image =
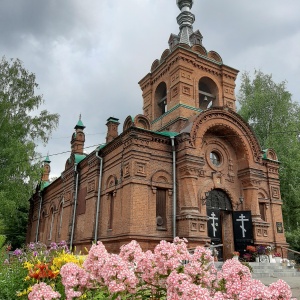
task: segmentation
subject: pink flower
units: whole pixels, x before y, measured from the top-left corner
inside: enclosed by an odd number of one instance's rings
[[[52,287],[43,282],[36,284],[32,287],[32,291],[29,293],[28,298],[30,300],[49,300],[61,298],[61,295],[53,290]]]
[[[280,278],[279,280],[269,285],[269,291],[271,292],[272,296],[273,297],[269,299],[275,300],[276,299],[291,299],[292,293],[290,288],[288,284],[282,280]]]
[[[109,259],[99,272],[101,279],[108,288],[111,293],[115,293],[120,292],[127,291],[134,294],[137,283],[138,285],[138,280],[134,272],[125,261],[121,259],[119,255],[113,254],[109,255]]]
[[[82,295],[83,288],[87,288],[91,287],[90,279],[90,275],[83,269],[77,265],[73,263],[67,263],[61,268],[60,273],[62,278],[62,282],[65,287],[65,291],[67,296],[67,300],[72,300],[74,296],[75,297],[78,297]],[[75,289],[79,289],[76,292]]]
[[[210,300],[211,298],[209,290],[198,285],[193,284],[191,277],[183,273],[178,273],[174,270],[169,276],[167,280],[167,299],[178,300],[188,300],[192,299],[203,300]]]
[[[93,245],[90,250],[86,259],[83,265],[83,268],[89,272],[92,280],[96,280],[100,283],[104,283],[101,280],[101,275],[100,273],[102,269],[106,265],[109,260],[110,257],[105,247],[102,243],[98,241],[98,243]]]
[[[122,245],[120,251],[120,256],[123,260],[128,262],[132,267],[136,267],[140,260],[142,260],[144,256],[144,254],[139,244],[134,240],[129,243],[130,244]]]
[[[213,262],[214,260],[210,250],[203,247],[197,247],[194,252],[184,269],[184,273],[190,275],[194,283],[202,286],[209,287],[213,285],[213,283],[216,279],[217,270],[216,269]]]

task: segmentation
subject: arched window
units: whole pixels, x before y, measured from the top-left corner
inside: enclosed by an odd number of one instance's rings
[[[43,237],[45,226],[46,219],[45,218],[45,211],[43,211],[41,215],[40,223],[39,228],[39,241],[43,241]]]
[[[166,227],[167,220],[166,213],[166,202],[167,198],[166,193],[167,192],[166,189],[157,188],[156,195],[156,218],[157,228],[160,229],[165,229]]]
[[[165,83],[166,82],[161,82],[156,89],[155,94],[155,118],[157,118],[167,112],[167,87]]]
[[[218,92],[216,84],[209,78],[205,77],[200,79],[198,89],[199,87],[199,108],[203,110],[204,110],[217,105],[217,92]]]
[[[49,233],[48,240],[51,240],[52,238],[53,225],[54,221],[54,213],[53,206],[50,211],[50,217],[49,221],[50,219],[50,224]]]
[[[64,199],[63,199],[60,205],[59,209],[58,226],[58,235],[59,239],[61,237],[61,233],[63,218],[63,207]]]
[[[263,221],[267,221],[266,218],[266,203],[259,202],[259,207],[261,218]]]
[[[114,197],[113,192],[109,192],[111,193],[108,193],[108,198],[109,204],[108,202],[109,207],[109,211],[108,218],[109,216],[108,223],[108,229],[111,230],[112,230],[113,226],[114,210]]]

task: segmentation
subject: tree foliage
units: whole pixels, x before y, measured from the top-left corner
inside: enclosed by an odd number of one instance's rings
[[[59,117],[57,114],[51,114],[46,110],[40,110],[40,106],[44,101],[42,95],[35,95],[39,85],[35,82],[35,74],[31,73],[25,69],[21,61],[19,59],[7,61],[4,56],[0,62],[0,139],[1,143],[0,152],[0,217],[3,221],[8,240],[14,245],[20,244],[24,239],[26,227],[28,206],[28,201],[36,184],[41,176],[41,167],[38,153],[36,151],[37,143],[47,143],[52,130],[57,126]]]
[[[294,230],[297,226],[297,222],[300,222],[300,143],[298,139],[300,132],[300,105],[292,100],[292,96],[286,89],[286,82],[276,83],[272,80],[272,75],[265,74],[260,71],[255,71],[253,80],[248,72],[242,73],[241,85],[238,99],[241,106],[239,113],[252,127],[263,149],[272,148],[276,151],[280,163],[281,194],[283,201],[283,210],[286,230]]]

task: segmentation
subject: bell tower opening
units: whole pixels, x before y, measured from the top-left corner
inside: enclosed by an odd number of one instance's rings
[[[217,86],[214,81],[207,77],[204,77],[199,80],[198,90],[199,88],[199,108],[203,110],[207,109],[211,107],[217,106],[218,101],[217,94],[218,96],[218,91]]]
[[[155,93],[155,108],[154,115],[155,119],[167,112],[167,87],[165,82],[161,82],[157,87]]]

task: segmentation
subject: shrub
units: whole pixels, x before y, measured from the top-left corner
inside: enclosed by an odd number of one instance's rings
[[[268,287],[264,285],[259,281],[251,278],[251,269],[248,263],[243,264],[233,259],[225,261],[221,271],[217,271],[214,265],[214,259],[210,250],[203,247],[197,247],[193,254],[188,253],[186,239],[175,238],[173,243],[162,241],[156,246],[153,252],[149,251],[143,252],[139,244],[135,241],[121,247],[119,255],[108,253],[103,244],[99,242],[92,246],[84,262],[82,258],[68,252],[67,248],[52,247],[48,251],[43,244],[31,244],[26,249],[15,252],[13,261],[8,265],[13,276],[9,278],[15,279],[23,290],[18,294],[19,299],[40,300],[63,299],[69,300],[82,299],[116,299],[120,300],[131,299],[171,299],[175,300],[200,299],[286,299],[291,299],[291,291],[288,285],[280,280]],[[14,291],[11,286],[9,297],[4,297],[0,299],[16,299],[17,284],[14,284]],[[17,269],[13,268],[12,263],[16,263]]]

